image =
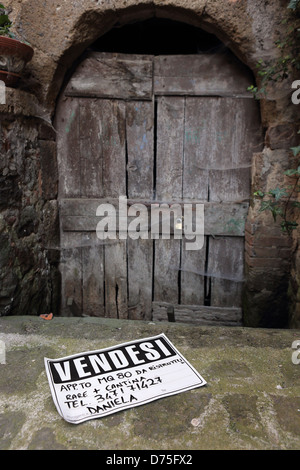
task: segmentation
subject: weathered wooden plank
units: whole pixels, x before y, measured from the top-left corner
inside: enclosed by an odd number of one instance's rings
[[[190,98],[186,98],[184,128],[184,157],[183,180],[183,199],[195,199],[204,201],[208,201],[209,193],[208,179],[210,163],[210,156],[214,146],[214,136],[212,136],[212,128],[211,115],[213,111],[211,105],[211,100],[206,98]]]
[[[240,307],[241,303],[242,284],[244,279],[244,239],[241,237],[232,238],[232,237],[217,238],[209,237],[208,274],[211,274],[211,305],[223,307],[231,306]]]
[[[210,200],[224,202],[247,199],[250,193],[250,173],[252,154],[255,149],[255,145],[260,145],[256,103],[245,99],[219,98],[211,98],[212,114],[211,127],[215,142],[210,156],[209,189]],[[240,306],[242,289],[244,261],[244,238],[214,238],[210,237],[208,255],[208,272],[212,273],[211,280],[211,290],[210,297],[211,305],[224,306]],[[231,225],[233,230],[239,226],[244,228],[239,235],[244,235],[245,218],[238,216],[227,221],[227,227]]]
[[[111,318],[128,319],[127,281],[127,244],[126,240],[116,240],[114,243],[106,244],[104,252],[105,262],[105,316]]]
[[[61,242],[61,256],[59,268],[60,270],[62,282],[61,289],[61,314],[64,316],[81,316],[82,312],[82,239],[83,237],[81,233],[64,233]]]
[[[129,319],[144,320],[151,320],[152,304],[152,285],[153,263],[153,243],[151,239],[147,240],[133,240],[129,238],[127,242],[128,281],[128,315]]]
[[[232,55],[228,54],[202,54],[197,56],[193,55],[175,56],[158,56],[154,58],[154,91],[155,95],[175,95],[226,96],[244,97],[249,99],[253,99],[247,88],[253,81],[252,75],[246,67],[242,64]]]
[[[154,134],[154,107],[153,102],[139,101],[126,103],[126,138],[127,160],[127,194],[128,198],[147,198],[148,202],[153,196]],[[151,320],[152,302],[152,282],[153,260],[153,243],[151,239],[146,240],[142,239],[134,239],[128,238],[127,243],[127,263],[128,285],[128,314],[130,319],[146,319]],[[129,224],[136,217],[128,217]],[[146,228],[148,225],[148,217],[146,214]],[[140,226],[141,231],[144,228]]]
[[[58,169],[59,175],[61,175],[59,182],[59,197],[79,197],[81,193],[81,162],[80,147],[79,143],[80,139],[80,106],[78,100],[70,98],[65,98],[60,100],[56,119],[56,126],[58,130],[57,135],[57,147]]]
[[[215,144],[210,155],[210,163],[211,169],[209,175],[209,188],[211,201],[228,201],[241,200],[249,198],[250,190],[250,173],[252,157],[256,145],[261,145],[258,135],[258,127],[254,120],[256,107],[256,103],[248,100],[238,100],[229,98],[225,99],[214,99],[210,99],[213,112],[211,123],[210,123],[214,137]]]
[[[156,162],[156,182],[155,187],[157,200],[170,200],[182,198],[183,143],[184,102],[184,98],[164,97],[160,97],[157,101],[157,139]],[[178,303],[180,296],[180,282],[181,244],[181,240],[167,239],[155,240],[154,250],[154,300],[164,300]],[[152,231],[156,229],[153,225]],[[168,233],[164,235],[168,238]]]
[[[204,205],[204,212],[205,216],[204,223],[204,231],[205,235],[214,235],[243,236],[249,203],[205,203]],[[63,231],[76,231],[91,232],[95,231],[98,223],[101,219],[95,215],[98,206],[105,203],[111,204],[116,208],[117,228],[120,215],[119,208],[119,200],[115,199],[64,199],[60,201],[60,209],[61,223]],[[146,202],[145,206],[148,210],[148,230],[151,231],[151,206],[156,205],[143,200],[128,200],[128,207],[135,207],[134,204],[143,204]],[[128,217],[127,226],[139,216],[138,212],[132,211],[136,214]],[[174,202],[182,207],[182,213],[184,216],[184,204],[189,204],[192,202]],[[156,211],[160,211],[160,206],[156,209],[152,207],[152,216]],[[171,224],[170,234],[173,234],[173,225]],[[165,214],[169,215],[169,209],[165,209]],[[197,203],[202,204],[202,202],[193,202],[193,208]],[[164,233],[161,226],[159,234]],[[171,202],[167,206],[172,207]],[[131,230],[135,231],[134,226]],[[195,230],[195,224],[192,229]],[[184,229],[182,234],[184,238]]]
[[[132,199],[137,198],[146,198],[151,201],[153,194],[153,173],[154,133],[154,107],[152,102],[130,102],[126,103],[126,133],[127,155],[127,179],[128,189],[127,197]]]
[[[245,230],[245,224],[249,208],[249,203],[247,202],[236,203],[232,202],[216,203],[209,202],[204,204],[204,209],[205,219],[204,221],[205,235],[222,236],[228,236],[235,237],[244,236]]]
[[[185,102],[184,139],[183,174],[182,193],[183,200],[192,200],[197,199],[203,201],[207,201],[208,197],[208,172],[205,168],[207,165],[208,158],[209,130],[206,125],[206,120],[211,110],[206,105],[206,100],[202,98],[194,98],[186,97]],[[205,300],[205,282],[206,248],[206,241],[201,249],[193,251],[187,251],[185,242],[182,244],[181,265],[181,280],[180,284],[181,290],[181,294],[180,299],[182,304],[193,304],[203,305]],[[220,219],[224,219],[224,212],[221,213],[217,210],[211,210],[206,204],[205,211],[204,228],[205,232],[213,230],[215,231],[223,229]],[[215,216],[217,211],[220,216]],[[193,229],[195,232],[195,227],[193,224]]]
[[[185,249],[185,245],[183,243],[181,257],[180,286],[181,293],[180,298],[180,303],[188,305],[203,305],[205,298],[205,273],[206,251],[206,239],[203,246],[200,250],[188,251]]]
[[[103,195],[114,199],[126,194],[126,103],[119,101],[101,100],[102,115],[104,134],[107,145],[103,145]],[[105,313],[107,317],[128,318],[127,307],[127,267],[126,240],[117,240],[113,243],[105,244],[104,251],[104,271],[105,293]]]
[[[82,310],[84,315],[101,317],[105,317],[105,310],[104,303],[105,305],[104,288],[104,247],[96,237],[96,233],[92,234],[88,234],[84,241],[82,248]]]
[[[96,232],[97,224],[106,217],[97,216],[61,216],[62,229],[66,232]],[[126,221],[126,218],[120,218],[117,210],[116,214],[117,218],[117,222],[116,231],[112,226],[107,228],[106,232],[112,232],[112,231],[117,233],[119,228],[119,220]],[[128,233],[136,233],[136,227],[130,227],[131,222],[137,218],[135,217],[128,217],[127,220]]]
[[[178,305],[165,302],[153,302],[153,321],[168,321],[168,315],[167,311],[170,306],[174,309],[174,318],[175,322],[199,325],[211,325],[234,326],[242,325],[242,310],[239,308],[221,308],[209,306],[189,305]]]
[[[157,103],[157,141],[156,164],[156,200],[170,200],[182,198],[182,184],[183,162],[183,138],[184,116],[184,98],[172,97],[159,97]]]
[[[253,98],[246,88],[254,81],[248,69],[231,55],[214,54],[214,55],[205,54],[196,56],[159,56],[154,58],[154,90],[156,95],[180,95],[229,96]],[[65,91],[65,96],[77,96],[100,97],[123,99],[152,99],[153,56],[132,56],[124,54],[111,54],[95,52],[91,52],[86,59],[82,62],[73,75]]]
[[[172,239],[166,240],[158,239],[160,240],[155,240],[154,255],[154,300],[159,301],[164,301],[174,303],[178,303],[180,292],[179,288],[180,270],[180,263],[181,241]]]
[[[102,103],[96,100],[90,99],[80,99],[80,142],[79,140],[81,160],[80,158],[81,197],[96,197],[103,196],[103,149],[108,144],[105,140],[104,129],[105,123],[102,114]]]
[[[104,197],[118,197],[122,195],[126,195],[126,106],[124,102],[113,100],[101,100],[102,126],[102,131],[101,133],[103,141],[102,149],[103,167],[103,193]]]
[[[80,132],[80,109],[78,101],[70,98],[65,98],[60,100],[56,117],[57,139],[58,168],[59,174],[64,176],[60,178],[59,187],[59,197],[79,197],[81,193],[80,156],[80,148],[79,144]],[[81,266],[81,242],[82,234],[78,233],[65,233],[61,231],[61,258],[59,267],[62,281],[61,290],[61,314],[67,316],[80,316],[82,311]]]
[[[87,56],[76,70],[68,84],[65,91],[65,96],[92,97],[121,99],[152,100],[152,73],[153,65],[152,58],[132,59],[120,54],[112,55],[108,58],[107,54],[92,52]]]
[[[213,213],[215,213],[215,217],[221,217],[221,211],[225,211],[230,215],[241,215],[248,210],[249,204],[247,201],[228,201],[223,203],[217,202],[210,202],[193,199],[176,199],[172,201],[168,200],[160,201],[141,198],[134,199],[126,199],[127,205],[128,207],[133,206],[136,204],[142,204],[150,211],[152,205],[154,211],[157,204],[158,206],[157,211],[163,209],[159,205],[166,204],[171,208],[172,204],[181,205],[183,213],[184,211],[184,204],[192,204],[192,208],[194,211],[197,204],[204,204],[205,210],[209,217],[213,217]],[[97,208],[100,204],[111,204],[118,208],[119,202],[119,198],[99,197],[101,198],[62,198],[60,201],[60,213],[64,216],[91,216],[95,215]]]

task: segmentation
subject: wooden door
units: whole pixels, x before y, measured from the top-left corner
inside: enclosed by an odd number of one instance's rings
[[[61,238],[62,314],[102,316],[131,319],[167,320],[170,316],[177,321],[219,324],[240,324],[242,316],[241,303],[244,263],[244,227],[249,205],[251,160],[253,152],[260,151],[261,134],[257,104],[246,91],[251,79],[242,65],[229,55],[165,56],[155,57],[97,53],[93,52],[81,63],[68,84],[59,102],[56,123],[58,134],[59,192]],[[117,210],[120,196],[124,196],[128,207],[141,203],[148,207],[155,203],[204,204],[205,222],[205,239],[203,249],[195,251],[186,250],[184,239],[152,239],[150,234],[142,239],[118,236],[116,240],[98,240],[96,229],[99,219],[96,215],[97,207],[103,203],[111,203]]]

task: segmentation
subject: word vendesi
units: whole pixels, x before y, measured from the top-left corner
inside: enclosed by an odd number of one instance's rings
[[[87,420],[106,416],[113,413],[153,401],[161,398],[205,385],[206,381],[198,373],[180,354],[164,334],[121,344],[100,350],[83,352],[75,355],[56,359],[44,358],[47,375],[53,399],[59,413],[68,422],[78,424]]]

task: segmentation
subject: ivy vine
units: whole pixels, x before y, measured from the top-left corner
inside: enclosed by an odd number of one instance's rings
[[[287,25],[286,37],[276,40],[275,45],[280,51],[280,57],[268,64],[261,60],[257,62],[258,74],[261,79],[259,88],[252,85],[247,90],[253,93],[256,99],[261,99],[265,97],[267,93],[267,85],[271,82],[280,82],[294,75],[300,71],[300,29],[299,24],[300,0],[291,0],[287,6],[291,13],[281,22]],[[290,180],[290,184],[283,184],[281,187],[277,187],[265,192],[258,190],[254,192],[254,196],[261,199],[261,204],[260,211],[270,211],[275,222],[279,217],[281,217],[281,230],[289,235],[297,228],[298,224],[295,220],[300,207],[300,203],[298,200],[298,194],[300,191],[300,146],[290,148],[296,162],[295,168],[291,168],[285,171],[284,175]],[[300,134],[300,129],[297,133]]]
[[[14,34],[10,31],[12,24],[11,20],[10,20],[6,10],[3,4],[0,4],[0,36],[4,36],[14,38]]]

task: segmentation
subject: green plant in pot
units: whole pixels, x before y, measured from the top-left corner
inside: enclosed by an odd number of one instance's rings
[[[6,11],[4,5],[0,4],[0,80],[4,82],[6,86],[15,87],[27,63],[32,59],[34,51],[30,45],[16,38],[16,37],[11,31],[12,24]]]

